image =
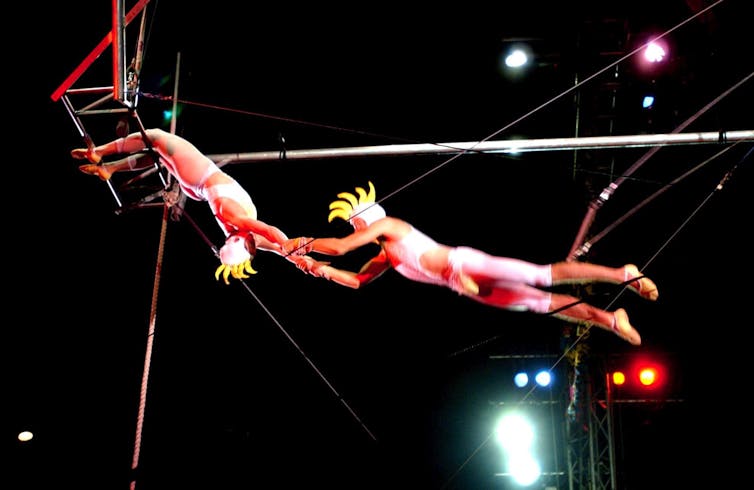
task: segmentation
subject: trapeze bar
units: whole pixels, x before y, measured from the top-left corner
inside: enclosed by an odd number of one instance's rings
[[[512,154],[535,151],[646,147],[697,144],[727,143],[738,141],[754,141],[754,129],[737,131],[684,133],[572,138],[505,140],[427,144],[413,144],[313,149],[216,154],[207,156],[220,165],[238,163],[284,160],[324,159],[348,157],[411,155],[422,154],[475,153],[503,153]]]
[[[71,89],[66,92],[70,95],[75,94],[88,94],[95,93],[93,94],[100,93],[111,93],[113,90],[113,86],[104,86],[100,87],[83,88],[75,89]]]
[[[76,111],[76,115],[93,115],[112,114],[125,113],[131,110],[127,108],[119,108],[117,109],[106,109],[94,110]]]

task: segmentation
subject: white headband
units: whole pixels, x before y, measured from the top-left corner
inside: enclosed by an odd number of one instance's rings
[[[224,246],[220,249],[219,254],[222,264],[216,269],[215,276],[218,281],[221,273],[226,284],[229,283],[229,277],[231,276],[237,279],[244,279],[250,277],[246,274],[256,274],[256,272],[251,266],[251,253],[247,250],[244,236],[232,235],[226,239]]]
[[[368,226],[380,219],[386,217],[386,212],[379,204],[373,203],[365,203],[355,208],[350,214],[349,222],[353,227],[353,218],[361,218],[366,224]]]
[[[228,265],[234,265],[243,263],[247,260],[251,259],[251,255],[245,245],[245,240],[242,236],[236,235],[230,235],[227,239],[219,253],[222,263]]]

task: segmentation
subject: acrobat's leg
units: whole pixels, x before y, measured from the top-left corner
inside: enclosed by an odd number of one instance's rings
[[[641,337],[634,327],[630,324],[627,313],[622,307],[613,312],[609,312],[581,302],[577,298],[567,295],[553,294],[551,298],[550,311],[552,315],[569,322],[589,322],[607,331],[611,331],[633,345],[641,345]]]
[[[149,153],[136,153],[127,157],[109,162],[97,164],[93,163],[79,166],[79,170],[90,175],[96,175],[102,180],[106,181],[110,179],[113,173],[121,171],[130,171],[143,170],[154,166],[154,157]]]
[[[579,262],[559,262],[552,265],[551,269],[552,277],[552,284],[579,283],[593,282],[597,281],[618,284],[626,284],[629,289],[646,299],[653,301],[658,298],[658,289],[654,282],[641,274],[635,265],[629,264],[622,267],[614,268],[595,264]]]
[[[470,247],[455,247],[450,253],[449,261],[455,273],[459,275],[459,279],[470,278],[478,284],[480,289],[484,289],[484,284],[496,283],[507,284],[515,284],[520,283],[540,287],[552,285],[550,265],[541,265],[514,258],[495,256]],[[465,290],[471,289],[464,286]]]

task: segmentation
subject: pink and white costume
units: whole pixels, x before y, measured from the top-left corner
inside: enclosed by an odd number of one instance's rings
[[[521,260],[504,257],[496,257],[473,248],[464,246],[451,248],[449,254],[449,269],[451,273],[446,277],[431,272],[422,267],[420,260],[423,253],[441,247],[438,243],[422,232],[412,227],[411,231],[399,241],[385,242],[383,246],[394,269],[406,278],[420,282],[448,287],[460,294],[464,294],[465,289],[460,280],[461,274],[474,278],[481,277],[486,278],[486,285],[492,286],[492,293],[479,295],[467,295],[480,302],[514,310],[525,310],[544,313],[549,312],[551,293],[537,288],[552,285],[551,265],[537,265]]]

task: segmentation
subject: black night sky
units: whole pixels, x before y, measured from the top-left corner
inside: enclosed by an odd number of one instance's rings
[[[412,283],[392,271],[358,292],[304,274],[277,255],[260,253],[253,262],[258,275],[229,287],[213,278],[218,262],[206,241],[220,245],[223,238],[206,204],[188,200],[185,219],[163,222],[161,206],[121,212],[106,184],[79,172],[68,152],[84,143],[63,105],[49,97],[111,28],[111,1],[17,6],[6,71],[6,190],[6,294],[3,447],[7,446],[3,487],[21,490],[63,486],[80,489],[258,488],[512,488],[496,467],[497,449],[488,439],[501,401],[521,398],[508,380],[515,363],[505,356],[527,355],[554,362],[567,348],[564,325],[554,318],[488,308],[441,288]],[[670,68],[653,76],[640,73],[631,59],[585,84],[581,100],[584,115],[619,81],[613,135],[664,134],[700,113],[684,132],[751,130],[754,90],[750,79],[705,111],[704,107],[753,73],[749,17],[742,1],[584,2],[553,8],[549,2],[528,2],[513,9],[488,2],[420,6],[403,3],[276,5],[220,1],[201,4],[163,0],[148,2],[138,114],[145,126],[170,128],[162,117],[177,82],[180,111],[175,130],[207,154],[482,140],[610,135],[597,117],[577,123],[574,95],[557,96],[611,63],[609,27],[615,19],[625,19],[631,47],[647,32],[673,31]],[[627,179],[597,213],[592,235],[620,223],[591,248],[588,260],[609,265],[638,264],[661,288],[656,304],[604,285],[584,291],[595,305],[627,308],[644,344],[634,348],[610,333],[594,329],[584,342],[595,359],[654,353],[670,359],[674,400],[618,407],[618,489],[681,488],[722,469],[730,483],[743,481],[728,441],[748,432],[747,380],[735,372],[748,369],[752,173],[750,140],[713,159],[724,144],[664,147]],[[327,223],[328,204],[341,192],[373,181],[388,213],[404,218],[440,242],[546,264],[566,258],[594,194],[643,157],[649,148],[616,148],[581,153],[577,170],[573,151],[532,152],[521,155],[403,155],[240,163],[224,167],[249,191],[263,220],[294,236],[339,236],[350,232],[346,223]],[[539,66],[524,79],[510,80],[499,69],[501,51],[510,40],[527,40],[540,51]],[[83,120],[96,144],[115,138],[119,115],[101,114]],[[112,85],[111,53],[107,49],[75,87]],[[641,91],[649,87],[659,96],[653,114],[632,108]],[[159,181],[147,179],[122,194],[127,199],[159,190]],[[374,249],[328,260],[347,268],[357,268]],[[23,446],[14,438],[21,429],[33,429],[36,438]],[[561,399],[551,419],[561,424],[565,414]],[[137,36],[139,17],[126,31],[129,43]],[[562,378],[551,396],[560,397],[568,389]],[[561,360],[553,371],[566,377],[567,361]],[[708,14],[683,22],[713,3]],[[568,488],[563,476],[548,484]],[[138,469],[130,469],[139,444]],[[154,318],[153,344],[146,342]]]

